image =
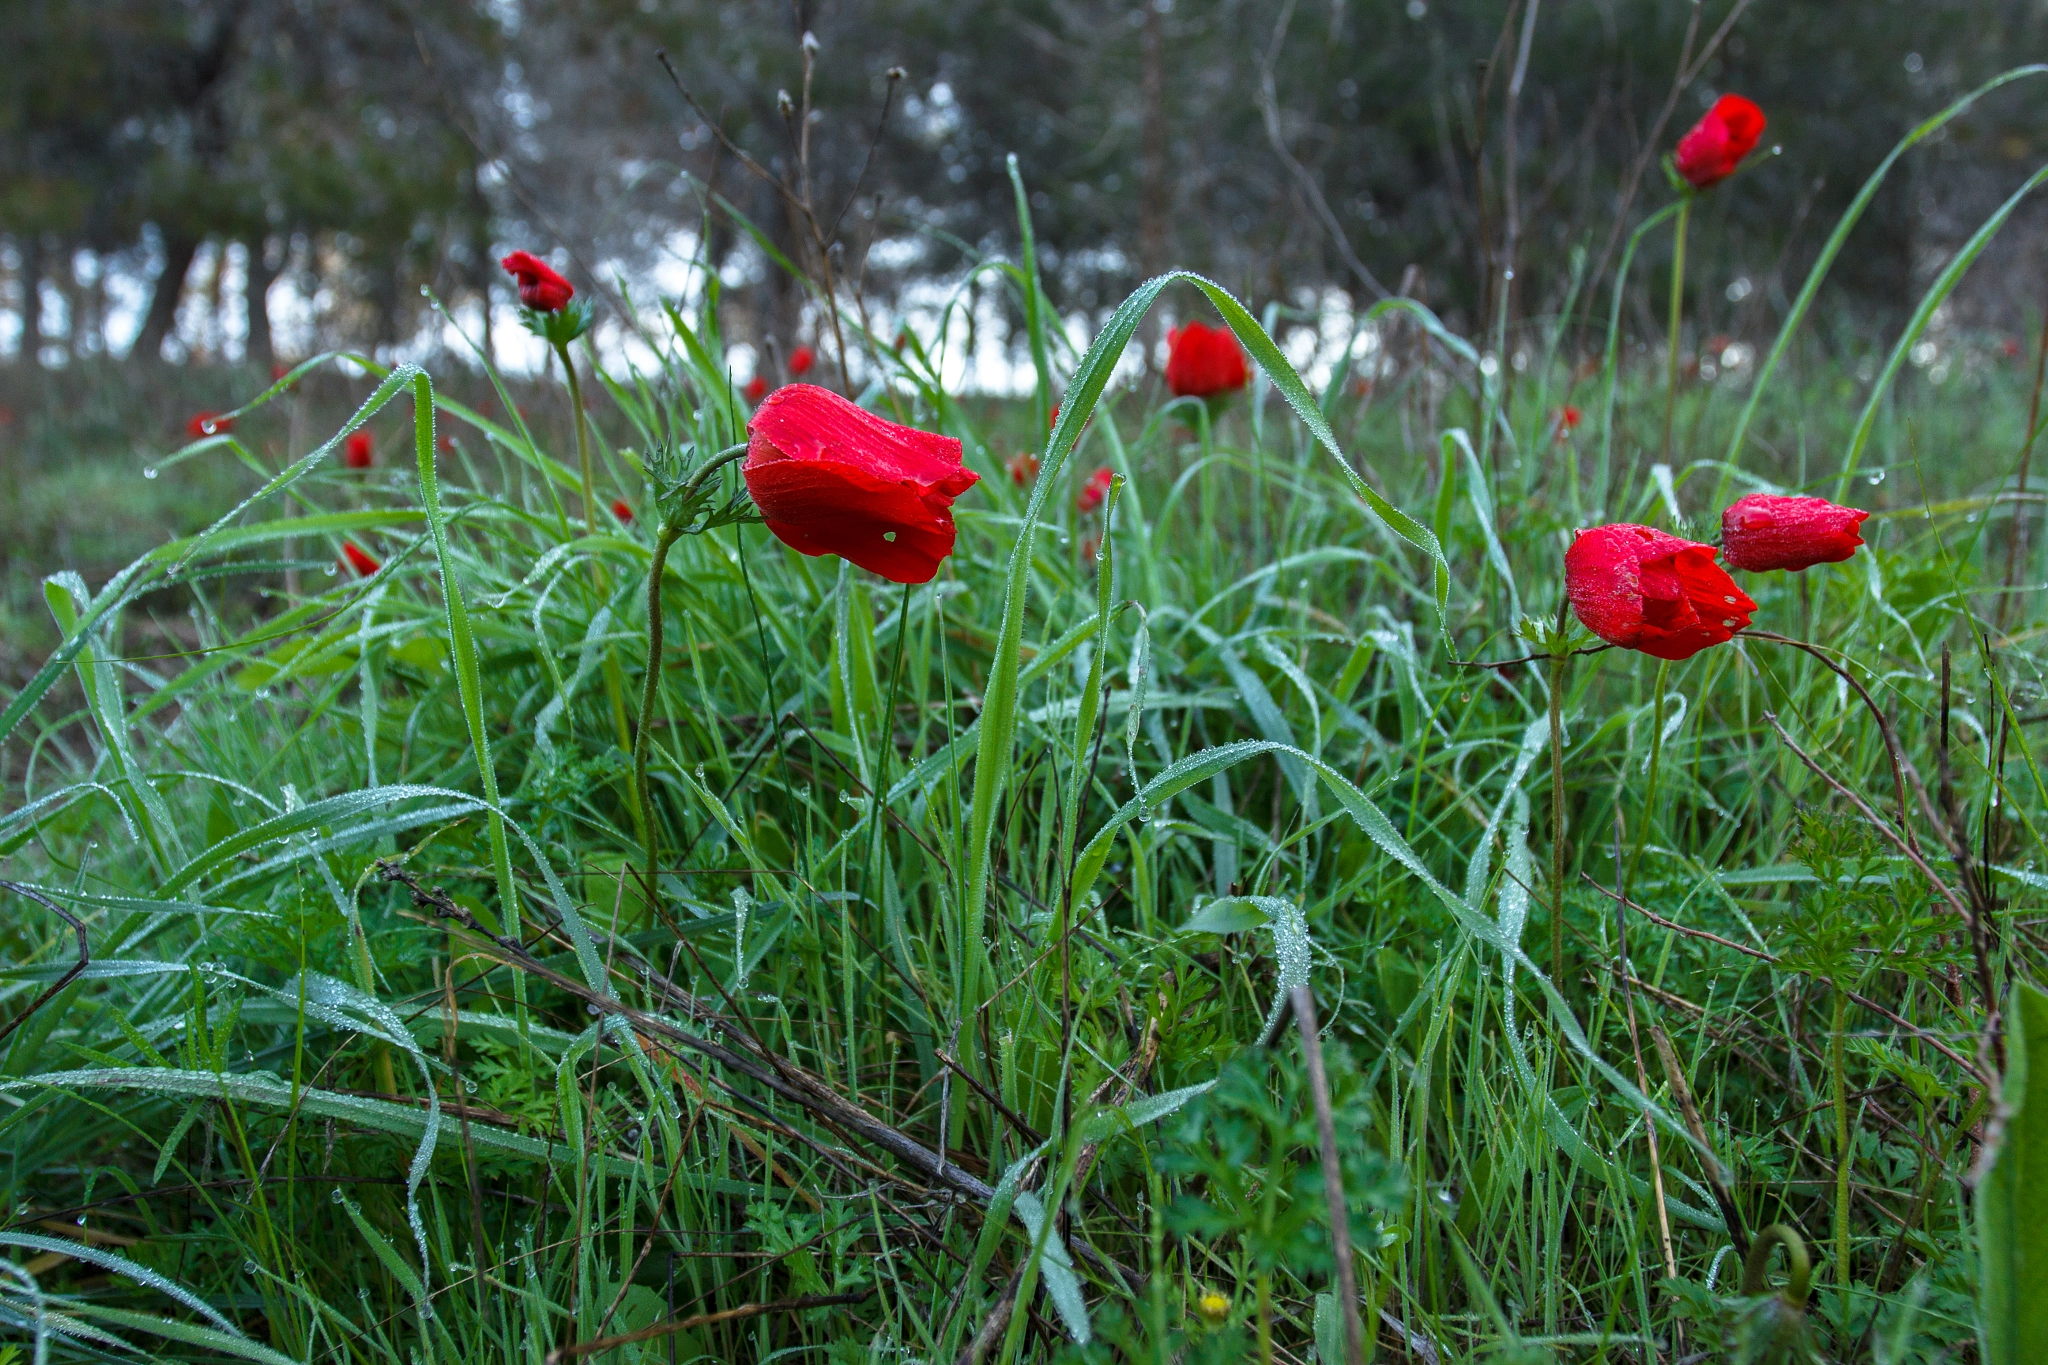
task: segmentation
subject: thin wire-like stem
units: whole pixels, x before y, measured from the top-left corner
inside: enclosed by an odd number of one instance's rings
[[[1553,900],[1551,916],[1549,966],[1552,982],[1562,984],[1563,934],[1564,917],[1565,793],[1562,718],[1563,693],[1569,669],[1571,655],[1561,653],[1551,656],[1549,699],[1549,719],[1552,784],[1550,883]]]
[[[566,344],[557,344],[555,348],[558,357],[563,365],[572,406],[586,533],[595,531],[597,526],[593,463],[588,438],[584,401],[576,368]]]
[[[1674,232],[1674,254],[1671,272],[1669,301],[1666,405],[1662,445],[1663,459],[1667,464],[1673,462],[1673,446],[1676,394],[1678,379],[1681,324],[1687,231],[1693,197],[1689,194],[1681,200]]]

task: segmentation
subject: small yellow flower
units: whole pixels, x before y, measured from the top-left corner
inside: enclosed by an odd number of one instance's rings
[[[1210,1291],[1201,1295],[1196,1302],[1197,1311],[1204,1321],[1212,1325],[1220,1324],[1228,1316],[1231,1306],[1229,1298]]]

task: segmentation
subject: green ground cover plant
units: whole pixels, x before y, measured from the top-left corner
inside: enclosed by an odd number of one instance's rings
[[[316,357],[150,470],[232,493],[98,582],[58,570],[39,585],[53,647],[18,669],[0,716],[6,956],[0,1107],[7,1190],[0,1312],[14,1358],[312,1361],[2024,1360],[2039,1224],[2024,1216],[2041,1130],[2024,1063],[2040,1039],[2043,671],[2039,483],[2024,476],[2039,372],[1969,347],[1942,385],[1905,371],[1959,266],[1862,378],[1813,342],[1808,290],[1766,361],[1715,385],[1575,327],[1606,299],[1475,346],[1408,302],[1369,313],[1385,366],[1308,385],[1269,338],[1286,320],[1188,275],[1148,282],[1080,349],[1047,321],[1032,268],[988,261],[1029,325],[1038,386],[1026,402],[964,404],[943,388],[935,341],[840,314],[875,412],[960,439],[981,483],[958,503],[959,543],[931,583],[902,586],[780,545],[752,516],[736,463],[750,411],[722,367],[716,307],[672,312],[658,371],[624,373],[569,345],[598,414],[538,435],[503,390],[490,417],[416,367]],[[1873,511],[1850,562],[1746,578],[1755,628],[1677,663],[1590,645],[1562,608],[1570,531],[1625,520],[1705,539],[1738,492],[1811,491]],[[1161,304],[1229,326],[1255,371],[1240,397],[1203,401],[1110,381],[1143,317]],[[261,444],[310,375],[345,373],[375,386],[338,429]],[[342,467],[346,436],[366,421],[406,442],[370,472]]]

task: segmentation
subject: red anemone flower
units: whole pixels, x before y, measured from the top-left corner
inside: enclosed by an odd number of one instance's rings
[[[1743,96],[1725,95],[1680,139],[1672,157],[1677,173],[1695,189],[1706,189],[1731,175],[1757,144],[1767,123],[1761,108]]]
[[[554,313],[565,307],[575,292],[569,281],[538,257],[526,251],[514,251],[501,260],[501,267],[516,279],[521,304],[541,312]]]
[[[1870,513],[1817,498],[1749,494],[1725,509],[1722,519],[1722,552],[1729,566],[1753,572],[1784,570],[1800,571],[1815,564],[1847,561],[1863,543],[1858,528]]]
[[[815,366],[815,354],[809,346],[799,346],[791,351],[788,362],[788,368],[791,375],[800,377],[808,373]]]
[[[360,578],[368,578],[376,574],[381,568],[380,562],[352,542],[345,541],[343,547],[343,564]]]
[[[1672,661],[1683,660],[1705,648],[1727,642],[1734,633],[1748,627],[1756,605],[1715,562],[1716,549],[1637,524],[1612,524],[1579,531],[1565,558],[1566,593],[1579,620],[1604,642]]]
[[[749,403],[759,403],[767,394],[769,390],[769,385],[765,376],[757,374],[744,386],[743,395]]]
[[[1040,466],[1039,457],[1029,452],[1020,452],[1007,461],[1005,467],[1014,484],[1020,487],[1028,486],[1037,476]]]
[[[374,463],[372,438],[367,430],[359,430],[350,434],[346,439],[344,451],[344,464],[349,469],[369,469]]]
[[[211,411],[201,411],[196,413],[188,420],[187,427],[188,435],[195,440],[208,436],[224,433],[232,429],[233,423],[232,418],[224,418]]]
[[[961,441],[892,423],[821,387],[797,383],[777,390],[757,410],[749,424],[750,445],[742,468],[748,490],[771,532],[790,547],[809,555],[835,554],[897,583],[929,582],[955,543],[952,501],[977,481],[978,475],[962,467]]]
[[[1093,473],[1078,495],[1076,505],[1082,513],[1094,512],[1103,504],[1114,478],[1114,472],[1106,466]]]
[[[1209,397],[1243,387],[1248,380],[1248,371],[1243,353],[1234,336],[1227,328],[1211,327],[1193,319],[1183,327],[1168,331],[1169,354],[1165,374],[1169,389],[1177,396]]]
[[[630,524],[633,520],[633,511],[629,503],[622,498],[612,501],[611,510],[616,519],[623,524]]]

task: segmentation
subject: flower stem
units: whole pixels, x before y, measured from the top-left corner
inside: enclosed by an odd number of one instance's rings
[[[558,344],[554,349],[563,364],[572,405],[586,533],[593,533],[598,527],[592,458],[587,435],[584,404],[578,374],[566,344]]]
[[[1552,787],[1551,848],[1550,884],[1553,899],[1550,932],[1550,973],[1553,984],[1562,986],[1564,903],[1565,798],[1563,743],[1561,727],[1563,693],[1572,656],[1561,650],[1551,656],[1549,699],[1549,711]]]
[[[1846,1294],[1851,1283],[1849,1205],[1852,1158],[1847,1103],[1845,1055],[1846,989],[1837,983],[1833,990],[1831,1057],[1833,1104],[1835,1111],[1836,1196],[1834,1214],[1835,1269],[1836,1281]]]
[[[644,857],[644,893],[647,899],[648,923],[652,927],[658,872],[657,848],[648,777],[648,754],[660,675],[663,635],[661,585],[667,554],[682,533],[682,527],[665,521],[655,544],[650,565],[647,594],[648,630],[648,650],[639,720],[633,746],[635,791],[641,808]]]
[[[1674,250],[1669,301],[1667,395],[1663,440],[1663,458],[1666,463],[1672,463],[1676,389],[1677,389],[1686,241],[1692,198],[1689,194],[1682,200],[1675,228]]]

